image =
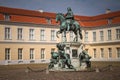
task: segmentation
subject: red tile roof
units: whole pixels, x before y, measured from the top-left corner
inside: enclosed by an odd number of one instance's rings
[[[120,15],[119,17],[113,18],[112,23],[116,24],[114,23],[120,23]]]
[[[35,11],[31,10],[20,9],[16,8],[11,8],[0,6],[0,20],[4,20],[4,15],[2,14],[10,14],[11,16],[11,21],[18,22],[25,22],[29,23],[42,24],[48,24],[46,19],[49,18],[51,18],[51,23],[55,25],[57,24],[55,20],[56,13],[44,12]],[[120,11],[115,11],[117,12],[112,12],[107,14],[103,14],[95,16],[85,16],[75,15],[75,19],[79,22],[81,26],[86,27],[94,27],[98,26],[107,25],[108,23],[108,19],[112,19],[112,23],[115,24],[120,23]]]
[[[13,8],[4,7],[0,6],[0,13],[6,13],[16,15],[21,15],[35,17],[46,17],[55,18],[55,13],[45,12],[40,12],[36,10],[37,11],[33,10],[35,11],[31,10],[27,10],[23,9]]]
[[[4,17],[1,13],[0,16],[0,20],[4,20]]]
[[[28,16],[16,15],[11,15],[11,21],[20,22],[25,22],[39,24],[47,24],[46,20],[45,19],[45,18],[32,17]]]

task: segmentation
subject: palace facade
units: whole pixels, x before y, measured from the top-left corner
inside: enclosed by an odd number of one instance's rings
[[[51,55],[51,51],[57,51],[56,44],[62,41],[61,40],[62,34],[60,38],[56,38],[56,33],[59,29],[59,23],[56,23],[55,19],[56,15],[56,13],[45,12],[41,11],[36,11],[20,9],[15,8],[11,8],[0,6],[0,65],[19,64],[39,63],[47,63],[50,61]],[[84,48],[88,51],[89,55],[92,57],[91,61],[120,61],[120,11],[115,11],[117,12],[112,12],[99,15],[95,16],[85,16],[75,15],[75,19],[79,22],[82,28],[83,39],[82,42],[84,44]],[[71,32],[67,33],[68,41],[73,41],[73,36],[75,35]]]

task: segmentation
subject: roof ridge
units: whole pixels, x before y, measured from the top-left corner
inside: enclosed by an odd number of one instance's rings
[[[40,12],[36,10],[37,11],[33,10],[30,10],[17,8],[12,8],[0,6],[0,12],[3,13],[1,12],[7,13],[19,15],[31,16],[35,16],[38,17],[36,16],[40,17],[38,16],[45,17],[52,17],[50,15],[54,16],[53,15],[55,16],[55,13],[49,12]],[[18,11],[13,11],[16,10]],[[10,12],[10,10],[11,10],[11,11]],[[25,15],[25,13],[26,13],[26,14]],[[30,15],[30,13],[31,13],[31,14]],[[48,14],[49,14],[49,15],[48,16]]]
[[[40,12],[36,10],[32,10],[17,8],[12,8],[8,7],[0,6],[0,10],[1,8],[0,12],[5,11],[3,12],[14,14],[23,15],[28,16],[41,17],[48,17],[55,18],[55,14],[57,13],[47,12]],[[118,16],[120,15],[120,11],[113,11],[115,12],[111,12],[106,14],[107,13],[93,16],[85,16],[79,15],[75,15],[76,20],[92,20],[90,19],[95,20],[100,19],[109,18],[113,17]],[[9,9],[10,9],[14,11],[10,11]],[[18,11],[15,11],[13,10],[17,10]],[[2,9],[3,9],[3,10],[2,11]],[[8,10],[5,10],[6,9]]]

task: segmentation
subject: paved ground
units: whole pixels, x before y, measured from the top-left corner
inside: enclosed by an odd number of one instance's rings
[[[70,72],[59,72],[61,71],[53,72],[49,72],[49,74],[46,70],[42,70],[45,69],[46,66],[45,65],[43,66],[36,66],[38,67],[28,66],[31,67],[33,71],[27,69],[27,66],[22,67],[24,66],[17,67],[19,66],[0,66],[0,80],[120,80],[120,66],[113,66],[111,70],[108,67],[100,68],[101,70],[100,72],[92,71],[86,71],[82,72],[84,71],[80,71],[74,72],[76,71]]]

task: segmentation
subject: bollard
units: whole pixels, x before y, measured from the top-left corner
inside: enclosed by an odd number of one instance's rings
[[[46,70],[46,74],[49,74],[49,70],[47,66]]]
[[[100,72],[99,68],[96,66],[95,70],[96,72]]]
[[[109,65],[110,72],[111,71],[113,71],[113,69],[112,65]]]

